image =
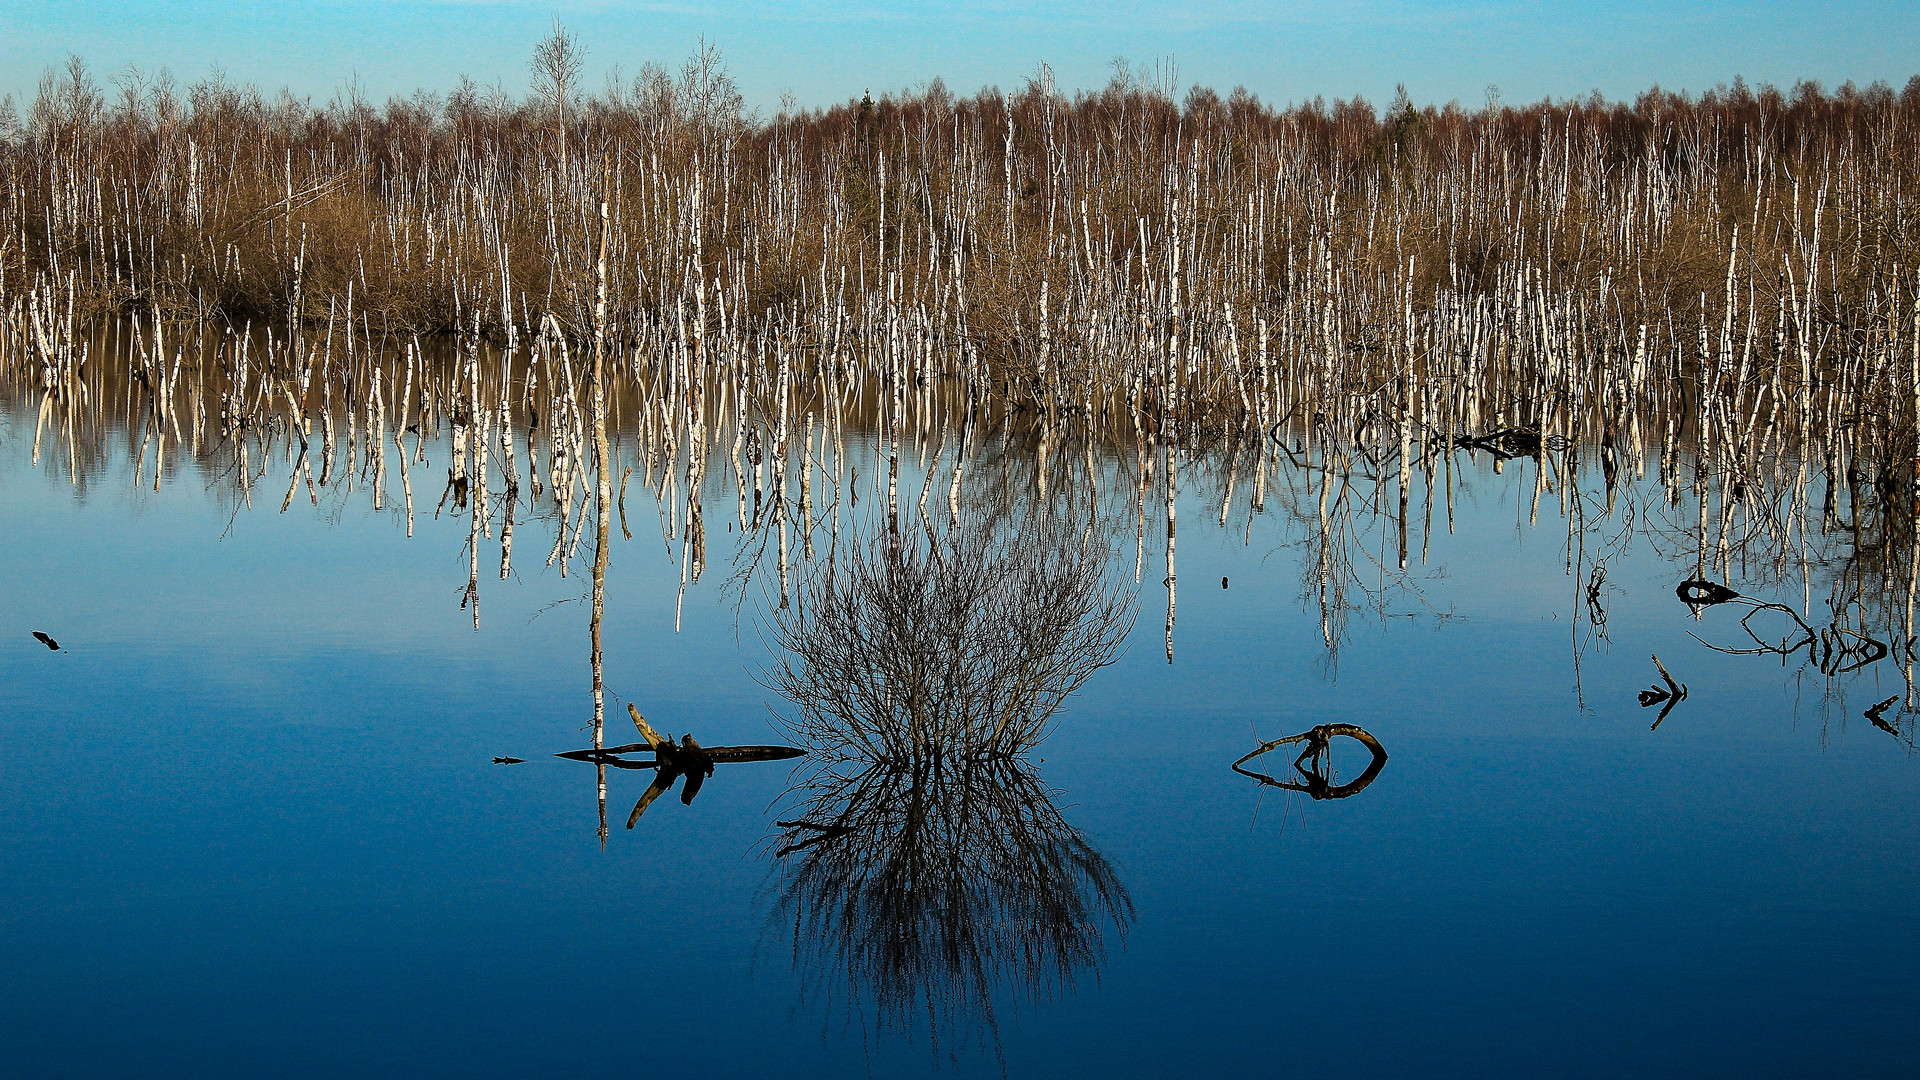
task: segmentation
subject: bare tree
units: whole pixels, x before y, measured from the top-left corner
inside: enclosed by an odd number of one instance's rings
[[[578,81],[584,62],[584,50],[577,38],[555,19],[552,34],[537,45],[530,63],[537,92],[556,108],[559,134],[559,159],[563,163],[567,160],[566,139],[566,104]]]
[[[1040,509],[1000,516],[966,514],[942,544],[878,533],[845,544],[841,561],[812,571],[802,582],[800,603],[775,615],[775,637],[782,651],[766,681],[794,706],[789,730],[815,748],[817,760],[831,762],[851,757],[909,767],[934,758],[957,761],[1016,758],[1041,739],[1064,702],[1115,655],[1134,619],[1134,600],[1106,573],[1111,549],[1091,539],[1096,524]]]
[[[677,91],[672,75],[658,62],[647,61],[632,81],[631,96],[633,106],[648,127],[649,132],[656,138],[673,126],[678,116]]]
[[[679,89],[681,115],[697,124],[703,134],[730,134],[741,119],[743,99],[717,45],[702,37],[695,53],[683,64]]]

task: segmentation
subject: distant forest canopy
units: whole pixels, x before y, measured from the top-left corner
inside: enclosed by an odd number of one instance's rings
[[[1837,130],[1861,132],[1876,118],[1920,108],[1920,73],[1898,91],[1882,80],[1861,89],[1850,80],[1831,92],[1816,81],[1798,81],[1787,91],[1766,83],[1751,88],[1741,76],[1695,96],[1652,87],[1629,102],[1608,100],[1600,93],[1519,105],[1502,102],[1497,86],[1489,86],[1485,105],[1468,109],[1456,101],[1416,106],[1402,87],[1384,111],[1362,97],[1274,106],[1239,86],[1226,96],[1197,83],[1179,93],[1177,71],[1168,61],[1137,71],[1122,57],[1104,88],[1065,95],[1054,87],[1045,64],[1012,95],[990,85],[970,97],[956,95],[937,77],[922,86],[810,110],[786,95],[770,118],[748,109],[717,48],[704,42],[677,75],[650,61],[629,81],[616,66],[597,94],[580,85],[581,47],[569,38],[556,58],[551,38],[535,53],[533,86],[519,99],[498,83],[482,85],[465,76],[445,94],[425,89],[377,105],[366,98],[356,76],[321,106],[284,88],[270,96],[255,86],[230,82],[220,68],[183,88],[164,67],[151,72],[132,67],[102,80],[79,56],[45,73],[30,105],[0,98],[0,146],[17,152],[64,138],[118,141],[123,149],[145,137],[187,136],[210,146],[222,138],[266,138],[289,148],[353,138],[379,148],[450,137],[533,138],[565,128],[584,147],[596,138],[633,141],[674,131],[750,139],[786,134],[826,138],[933,119],[977,120],[998,134],[1009,110],[1018,123],[1030,109],[1052,106],[1068,126],[1132,121],[1148,130],[1222,125],[1250,132],[1283,127],[1314,135],[1328,152],[1441,140],[1466,129],[1497,122],[1521,148],[1545,126],[1637,144],[1666,124],[1706,121],[1735,139],[1767,136],[1780,148]]]

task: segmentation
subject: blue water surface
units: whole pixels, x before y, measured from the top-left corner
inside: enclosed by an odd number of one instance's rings
[[[592,766],[550,756],[589,742],[586,563],[545,567],[551,525],[524,524],[513,577],[497,581],[497,548],[481,558],[481,629],[464,609],[466,519],[373,511],[358,493],[278,510],[280,486],[237,508],[231,485],[192,461],[136,484],[129,447],[80,485],[30,454],[30,409],[0,430],[0,1063],[17,1077],[653,1076],[1277,1076],[1332,1069],[1345,1076],[1779,1076],[1907,1073],[1920,1048],[1920,934],[1908,913],[1920,881],[1920,766],[1901,739],[1862,718],[1865,707],[1908,691],[1894,658],[1830,679],[1796,659],[1716,653],[1688,634],[1737,645],[1733,615],[1689,612],[1672,590],[1694,567],[1655,535],[1630,536],[1608,560],[1606,636],[1593,632],[1557,496],[1533,513],[1534,473],[1459,457],[1452,530],[1417,481],[1409,571],[1399,576],[1391,516],[1361,521],[1352,605],[1327,646],[1303,526],[1274,503],[1250,519],[1245,480],[1223,527],[1219,478],[1194,467],[1182,478],[1174,656],[1166,657],[1163,538],[1151,504],[1136,587],[1132,529],[1119,534],[1112,569],[1138,597],[1138,616],[1117,662],[1095,674],[1029,756],[1062,815],[1111,863],[1134,905],[1130,923],[1106,927],[1104,959],[1036,999],[1008,991],[992,1027],[958,1040],[883,1025],[852,996],[809,993],[790,925],[769,921],[782,869],[770,839],[794,769],[787,762],[722,767],[691,807],[663,797],[630,833],[620,826],[652,774],[612,771],[603,850]],[[611,743],[631,740],[623,704],[708,745],[783,742],[782,702],[758,680],[770,656],[768,575],[730,589],[736,495],[718,478],[708,485],[708,576],[690,588],[674,631],[682,559],[635,480],[608,569],[605,644]],[[1259,742],[1334,721],[1364,726],[1391,754],[1378,780],[1354,798],[1321,801],[1258,785],[1228,768]],[[1659,682],[1654,653],[1690,691],[1656,731],[1634,693]],[[1755,587],[1804,611],[1800,581]],[[1124,497],[1130,458],[1102,463]]]

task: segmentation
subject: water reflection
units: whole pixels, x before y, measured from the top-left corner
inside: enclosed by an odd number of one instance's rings
[[[516,538],[535,528],[547,567],[568,578],[634,537],[628,494],[652,503],[680,584],[673,622],[709,563],[709,542],[728,545],[724,593],[776,582],[781,607],[793,603],[796,575],[845,557],[842,529],[901,530],[909,519],[957,527],[962,508],[1004,515],[1064,501],[1090,508],[1102,543],[1132,532],[1135,586],[1164,590],[1166,658],[1176,660],[1178,518],[1258,546],[1297,548],[1299,605],[1318,622],[1323,673],[1333,680],[1352,617],[1455,619],[1435,541],[1456,530],[1459,502],[1512,501],[1517,529],[1564,527],[1574,688],[1584,709],[1583,658],[1613,643],[1611,570],[1637,546],[1672,566],[1707,647],[1805,659],[1835,697],[1843,680],[1892,659],[1906,688],[1889,724],[1912,725],[1919,548],[1915,538],[1911,436],[1887,417],[1800,402],[1776,420],[1781,404],[1736,393],[1729,412],[1725,386],[1651,380],[1636,397],[1606,383],[1554,391],[1489,370],[1472,380],[1382,383],[1369,395],[1322,395],[1314,382],[1262,384],[1290,403],[1255,429],[1097,411],[1040,415],[1008,408],[963,379],[910,378],[891,354],[819,366],[738,351],[724,333],[689,351],[571,338],[549,323],[512,328],[503,342],[473,332],[422,342],[337,323],[253,329],[145,319],[71,328],[58,365],[0,346],[7,416],[45,475],[65,477],[81,498],[123,461],[137,488],[188,477],[240,514],[258,488],[336,519],[371,508],[414,534],[416,471],[427,477],[419,512],[463,519],[461,615],[479,629],[484,563],[497,555],[500,579],[515,576]],[[1713,623],[1723,602],[1764,607],[1737,629]],[[582,593],[604,591],[602,573]]]
[[[1305,732],[1265,742],[1232,764],[1234,771],[1263,785],[1304,793],[1314,800],[1342,799],[1358,794],[1379,776],[1387,761],[1387,753],[1373,735],[1356,725],[1336,723],[1317,726]],[[1359,776],[1343,783],[1339,781],[1333,766],[1331,744],[1334,737],[1347,737],[1359,743],[1368,750],[1371,759]],[[1266,772],[1256,772],[1244,767],[1246,763],[1281,747],[1294,744],[1305,744],[1292,765],[1299,778],[1275,777]]]
[[[1715,651],[1733,655],[1773,655],[1785,660],[1805,651],[1804,663],[1811,664],[1830,679],[1885,659],[1890,655],[1889,645],[1862,629],[1844,624],[1838,610],[1830,625],[1816,629],[1788,605],[1751,599],[1716,583],[1690,579],[1678,588],[1681,599],[1697,614],[1705,607],[1728,605],[1747,610],[1737,624],[1753,643],[1751,647],[1723,646],[1700,640]],[[1755,626],[1755,619],[1768,614],[1781,621],[1772,627]]]
[[[1919,749],[1915,744],[1913,720],[1909,717],[1904,727],[1895,720],[1889,720],[1886,716],[1887,711],[1901,700],[1897,695],[1885,699],[1866,709],[1863,715],[1874,727],[1889,734],[1910,750]]]
[[[1679,703],[1688,697],[1688,688],[1674,679],[1655,653],[1651,658],[1665,686],[1650,687],[1639,692],[1637,699],[1642,708],[1649,708],[1657,704],[1662,706],[1649,730],[1656,730]]]
[[[363,351],[333,366],[311,341],[259,342],[240,333],[196,340],[201,362],[161,366],[157,327],[124,367],[100,363],[14,395],[7,419],[81,499],[115,476],[201,485],[238,515],[258,488],[339,519],[369,508],[412,536],[417,485],[423,515],[449,515],[446,618],[478,629],[484,560],[513,576],[516,532],[575,592],[592,613],[568,630],[570,727],[588,721],[580,644],[590,645],[593,746],[561,755],[593,766],[602,844],[608,836],[608,772],[652,770],[626,824],[670,793],[689,805],[727,764],[806,757],[780,810],[745,823],[749,836],[773,819],[771,913],[811,999],[839,1015],[955,1053],[968,1046],[996,1052],[1009,1008],[1048,1000],[1097,975],[1110,942],[1129,933],[1134,909],[1118,872],[1058,806],[1033,757],[1063,706],[1116,651],[1142,601],[1155,605],[1152,652],[1176,655],[1176,538],[1191,582],[1226,539],[1253,550],[1228,596],[1190,588],[1181,634],[1284,624],[1249,619],[1244,603],[1298,604],[1329,679],[1355,616],[1452,618],[1441,570],[1508,549],[1444,540],[1460,520],[1481,529],[1504,508],[1515,532],[1564,530],[1564,597],[1542,606],[1565,615],[1573,666],[1617,637],[1647,656],[1646,603],[1607,610],[1637,577],[1612,572],[1651,552],[1662,569],[1662,617],[1693,617],[1701,648],[1657,647],[1702,689],[1714,686],[1705,649],[1781,660],[1791,677],[1824,680],[1830,699],[1899,665],[1909,689],[1864,710],[1875,751],[1912,749],[1915,564],[1911,508],[1873,430],[1855,425],[1789,435],[1716,414],[1538,403],[1494,384],[1430,386],[1431,396],[1384,414],[1362,401],[1331,402],[1255,441],[1164,426],[1131,433],[971,409],[963,387],[899,379],[810,386],[696,351],[672,371],[617,353],[613,371],[593,371],[547,328],[501,350],[477,338]],[[793,746],[712,746],[655,732],[632,711],[642,742],[606,746],[601,631],[632,591],[608,586],[609,561],[647,559],[649,503],[657,513],[669,584],[677,569],[674,629],[688,591],[702,586],[765,620],[738,637],[770,639],[777,657],[765,680],[786,703]],[[1385,747],[1361,728],[1328,724],[1261,745],[1205,783],[1255,783],[1326,801],[1355,797],[1385,774]],[[1640,693],[1657,729],[1688,691],[1656,658],[1661,681]],[[1602,709],[1627,709],[1638,675],[1605,687]],[[1334,768],[1348,737],[1370,754],[1359,771]],[[1265,587],[1297,566],[1291,597]],[[1291,648],[1280,633],[1245,647]],[[719,818],[725,786],[700,808]]]
[[[1330,676],[1351,615],[1424,613],[1444,622],[1454,610],[1426,584],[1434,537],[1455,531],[1457,503],[1489,486],[1516,497],[1517,525],[1538,526],[1543,506],[1561,513],[1575,593],[1573,660],[1607,642],[1608,567],[1634,543],[1648,543],[1686,579],[1718,578],[1754,595],[1797,593],[1803,619],[1823,600],[1846,615],[1842,628],[1883,641],[1911,669],[1891,632],[1911,638],[1920,553],[1914,542],[1911,438],[1894,420],[1864,410],[1775,417],[1782,403],[1740,394],[1729,412],[1725,385],[1649,380],[1638,398],[1608,384],[1550,391],[1491,370],[1470,381],[1383,381],[1370,395],[1322,395],[1314,383],[1261,385],[1291,404],[1249,432],[1169,418],[1142,426],[1122,412],[1039,416],[988,403],[964,380],[906,378],[886,356],[817,368],[742,352],[724,334],[687,353],[650,341],[595,348],[547,323],[511,329],[504,343],[472,332],[420,342],[339,321],[274,329],[122,319],[67,331],[72,362],[48,365],[13,337],[0,359],[10,413],[47,474],[64,474],[82,496],[122,455],[137,486],[190,475],[240,513],[260,487],[336,517],[363,505],[415,528],[415,471],[431,477],[421,510],[465,518],[465,585],[458,602],[477,627],[490,544],[502,579],[514,575],[517,534],[535,522],[545,531],[545,566],[571,576],[610,505],[630,540],[629,487],[657,502],[662,537],[679,566],[681,599],[706,568],[710,512],[729,494],[738,502],[734,585],[767,567],[787,590],[795,561],[811,561],[847,521],[926,506],[931,495],[1002,462],[1005,499],[1128,498],[1138,582],[1165,588],[1168,659],[1175,657],[1178,517],[1302,549],[1300,600],[1318,619]]]
[[[1046,1001],[1073,988],[1080,974],[1093,974],[1104,957],[1108,930],[1123,937],[1133,918],[1132,901],[1110,863],[1056,810],[1049,790],[1031,768],[1012,759],[986,759],[897,766],[877,763],[856,772],[824,771],[810,782],[800,814],[780,821],[782,870],[772,922],[791,928],[794,956],[807,992],[825,1004],[870,1015],[876,1029],[913,1035],[923,1021],[934,1050],[978,1044],[998,1050],[1000,999],[1009,994],[1016,1006]]]
[[[1029,757],[1067,698],[1112,657],[1134,618],[1131,596],[1112,579],[1110,529],[1097,513],[1001,505],[950,515],[946,528],[887,526],[845,543],[839,559],[817,565],[800,580],[795,602],[774,614],[782,655],[767,680],[791,705],[788,723],[818,755],[791,792],[796,808],[778,821],[776,895],[772,925],[789,929],[806,992],[886,1031],[925,1035],[936,1053],[983,1045],[998,1054],[1001,1007],[1046,1001],[1098,970],[1109,932],[1123,937],[1133,917],[1132,900],[1110,863],[1060,813]]]

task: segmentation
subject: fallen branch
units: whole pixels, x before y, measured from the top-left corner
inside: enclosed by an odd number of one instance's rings
[[[1356,725],[1337,723],[1316,726],[1308,731],[1263,743],[1253,751],[1232,764],[1233,770],[1263,784],[1306,793],[1315,800],[1344,798],[1356,794],[1373,782],[1383,768],[1387,758],[1385,750],[1371,734]],[[1335,736],[1346,736],[1359,742],[1371,752],[1372,759],[1360,776],[1345,784],[1334,784],[1330,766],[1330,742]],[[1305,782],[1277,779],[1268,774],[1253,772],[1242,767],[1248,761],[1285,745],[1302,742],[1307,744],[1293,763]]]

